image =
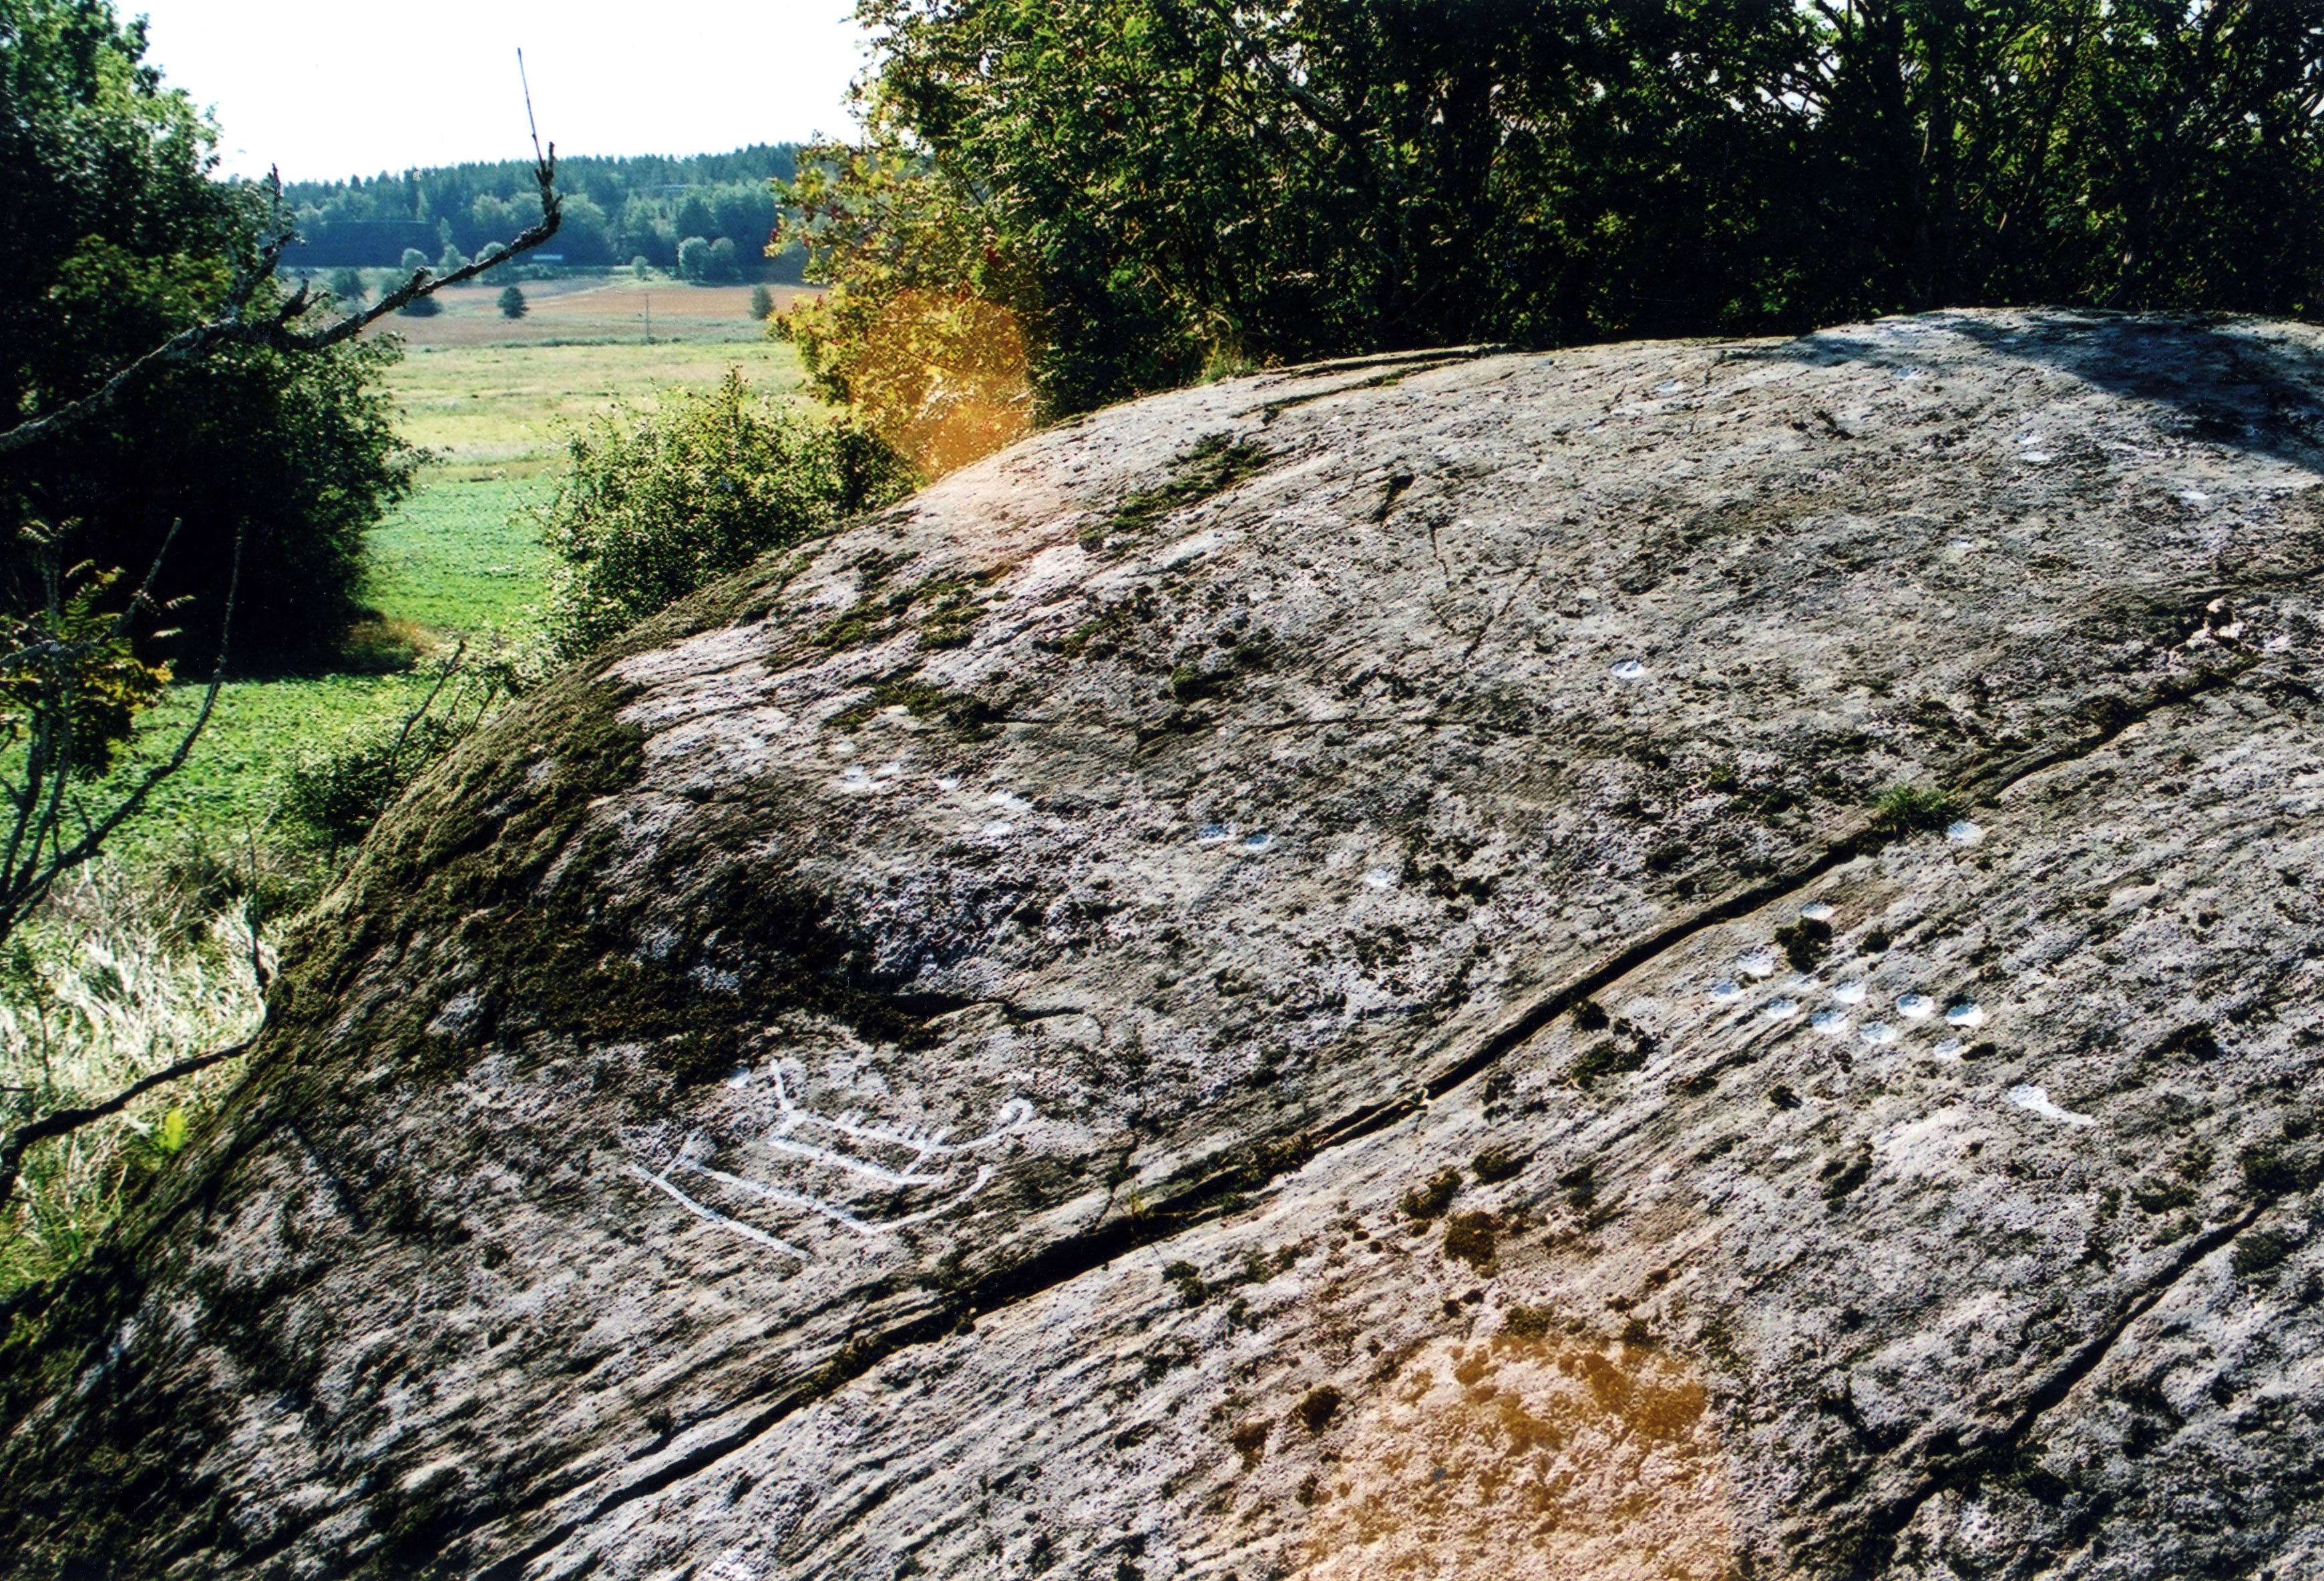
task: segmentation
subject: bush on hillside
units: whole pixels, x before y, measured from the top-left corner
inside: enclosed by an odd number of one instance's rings
[[[285,784],[283,813],[317,843],[337,850],[358,844],[384,811],[417,776],[471,732],[477,721],[459,715],[429,713],[400,726],[374,731],[293,768]]]
[[[543,540],[561,562],[552,572],[548,620],[551,642],[562,657],[586,654],[639,620],[766,552],[829,530],[849,517],[907,493],[916,482],[908,465],[869,431],[851,422],[826,423],[754,394],[734,369],[715,392],[672,398],[653,414],[621,409],[568,438],[570,473],[540,518]]]
[[[1901,310],[2035,302],[2306,315],[2324,310],[2324,146],[2314,107],[2324,53],[2316,5],[2227,0],[2001,0],[1978,5],[1634,4],[1634,0],[1504,0],[1493,5],[1119,0],[1065,6],[862,0],[874,60],[857,92],[867,142],[808,148],[781,198],[778,243],[807,245],[810,274],[865,310],[799,320],[827,394],[897,290],[977,296],[1016,317],[1043,409],[1071,412],[1213,371],[1356,352],[1493,341],[1543,346],[1639,336],[1785,333]]]

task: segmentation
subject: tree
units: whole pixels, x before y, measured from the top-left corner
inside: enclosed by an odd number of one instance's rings
[[[680,243],[677,253],[678,271],[682,279],[693,283],[701,283],[706,280],[710,265],[710,243],[701,235],[690,235]]]
[[[497,298],[498,309],[504,317],[512,320],[522,318],[529,309],[524,295],[516,284],[511,283],[503,288]]]
[[[707,281],[724,283],[740,280],[740,259],[734,243],[728,237],[721,236],[711,242],[704,262],[703,279]]]
[[[699,189],[687,192],[675,211],[671,222],[674,234],[680,237],[693,236],[708,237],[719,234],[716,216]]]
[[[560,234],[560,250],[569,263],[578,266],[602,266],[614,264],[616,257],[610,222],[604,209],[588,198],[576,196],[567,202],[567,211]]]
[[[91,420],[0,456],[0,513],[14,519],[0,536],[0,610],[22,612],[43,605],[42,550],[13,531],[16,522],[53,523],[66,560],[137,568],[151,563],[173,520],[183,524],[155,597],[182,606],[180,649],[205,652],[219,632],[232,539],[245,533],[254,546],[241,603],[251,648],[295,653],[335,643],[356,602],[362,535],[407,485],[409,465],[376,380],[392,351],[347,341],[296,358],[247,340],[157,370]],[[254,258],[264,192],[208,179],[208,127],[141,61],[143,25],[120,26],[104,0],[0,1],[0,408],[13,419],[54,411],[106,385],[119,368],[211,314]],[[269,278],[254,282],[244,304],[252,313],[311,299]],[[169,639],[141,634],[149,651],[166,654]]]
[[[429,261],[426,253],[415,247],[406,247],[401,253],[400,263],[401,271],[409,274],[429,268]]]
[[[774,305],[772,295],[764,282],[753,285],[750,299],[750,314],[755,319],[765,320],[772,315]]]
[[[351,267],[342,267],[333,271],[329,278],[329,288],[335,299],[343,303],[360,304],[367,294],[366,288],[360,271]]]
[[[366,326],[482,269],[479,264],[438,278],[421,268],[368,308],[336,315],[305,286],[288,293],[277,276],[285,248],[297,239],[272,180],[257,188],[211,188],[200,153],[207,142],[180,95],[161,95],[156,76],[137,64],[143,23],[121,30],[103,0],[0,0],[0,141],[9,144],[0,188],[20,222],[0,239],[29,269],[48,265],[48,290],[28,308],[21,280],[0,280],[0,322],[9,334],[0,375],[15,377],[14,425],[0,431],[0,457],[20,525],[15,544],[36,584],[0,607],[0,943],[43,903],[60,877],[91,859],[161,782],[182,768],[209,718],[226,671],[228,638],[255,582],[249,548],[267,528],[254,500],[235,501],[216,611],[217,658],[197,713],[167,755],[106,803],[87,797],[171,677],[170,666],[139,651],[137,623],[183,605],[159,593],[187,523],[171,523],[133,593],[114,611],[102,607],[119,574],[65,563],[78,522],[49,526],[23,503],[91,453],[130,473],[120,485],[175,482],[180,468],[215,489],[278,485],[316,467],[353,469],[337,485],[354,496],[392,432],[365,387],[392,348],[356,340]],[[117,1112],[143,1091],[242,1052],[240,1045],[178,1062],[98,1104],[42,1115],[0,1136],[0,1207],[8,1201],[26,1147]],[[543,219],[511,242],[520,253],[550,238],[559,224],[551,150],[537,164]],[[189,239],[164,225],[172,203],[216,229],[194,232],[209,251],[148,255],[130,245]],[[74,380],[24,375],[50,371],[58,331],[42,312],[60,310],[81,364]],[[273,464],[254,480],[200,474],[217,457],[256,453]],[[343,548],[328,533],[282,535],[267,558],[290,561],[317,544],[326,557]],[[157,409],[193,431],[154,434],[145,414]],[[350,401],[362,420],[346,454],[337,452]],[[120,350],[126,330],[160,325],[159,337]],[[78,182],[45,180],[78,158]],[[57,242],[92,220],[116,226]],[[122,226],[124,214],[154,223]]]
[[[978,297],[1024,329],[1041,404],[1065,411],[1213,369],[1378,348],[1492,339],[1545,345],[1611,336],[1790,329],[1895,309],[2040,299],[2294,313],[2324,304],[2314,261],[2324,250],[2324,0],[1510,0],[1489,5],[1393,0],[865,0],[880,58],[860,88],[865,142],[810,151],[791,187],[781,239],[806,241],[819,275],[862,300],[794,316],[794,332],[832,379],[898,292]]]

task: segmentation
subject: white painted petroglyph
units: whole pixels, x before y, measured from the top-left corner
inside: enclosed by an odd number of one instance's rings
[[[1001,1104],[989,1131],[955,1142],[948,1126],[918,1127],[869,1118],[859,1109],[826,1116],[794,1101],[779,1061],[760,1071],[738,1069],[723,1085],[739,1094],[761,1085],[774,1100],[773,1122],[750,1140],[772,1153],[894,1192],[926,1187],[946,1191],[940,1200],[906,1215],[872,1216],[823,1195],[761,1179],[710,1163],[719,1147],[704,1130],[694,1130],[659,1174],[633,1163],[629,1171],[698,1218],[803,1263],[816,1260],[807,1250],[687,1194],[670,1181],[680,1171],[735,1199],[766,1209],[787,1209],[828,1220],[875,1245],[886,1243],[894,1230],[943,1216],[963,1206],[988,1185],[996,1172],[991,1164],[976,1163],[972,1177],[962,1182],[972,1154],[997,1144],[1031,1122],[1037,1113],[1029,1101],[1013,1097]],[[840,1139],[829,1144],[798,1135],[816,1130]],[[893,1151],[885,1160],[873,1154],[882,1149]]]
[[[639,1165],[632,1164],[629,1172],[669,1196],[696,1216],[785,1255],[805,1261],[810,1261],[807,1253],[763,1231],[729,1218],[701,1204],[659,1176],[650,1173]]]
[[[2045,1089],[2033,1086],[2017,1086],[2010,1089],[2006,1096],[2011,1103],[2040,1117],[2073,1126],[2093,1126],[2099,1124],[2095,1117],[2066,1110],[2051,1100]]]

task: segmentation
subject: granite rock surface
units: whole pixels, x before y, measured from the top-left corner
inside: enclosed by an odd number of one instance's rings
[[[2126,1577],[2324,1574],[2324,342],[2301,326],[2047,313],[1946,313],[1767,341],[1419,354],[1292,371],[1158,396],[1058,427],[680,606],[466,744],[403,801],[300,937],[246,1087],[81,1273],[0,1318],[0,1573],[97,1576],[882,1577]]]

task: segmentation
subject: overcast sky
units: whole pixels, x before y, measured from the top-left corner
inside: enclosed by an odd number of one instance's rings
[[[543,0],[481,0],[418,8],[410,21],[395,6],[347,2],[292,7],[241,0],[115,0],[120,14],[150,17],[148,61],[215,115],[223,131],[218,150],[226,172],[257,176],[276,164],[287,179],[314,179],[530,155],[515,51],[521,45],[541,135],[571,154],[694,154],[850,130],[844,90],[862,64],[862,34],[849,18],[853,0],[684,0],[665,5]]]

